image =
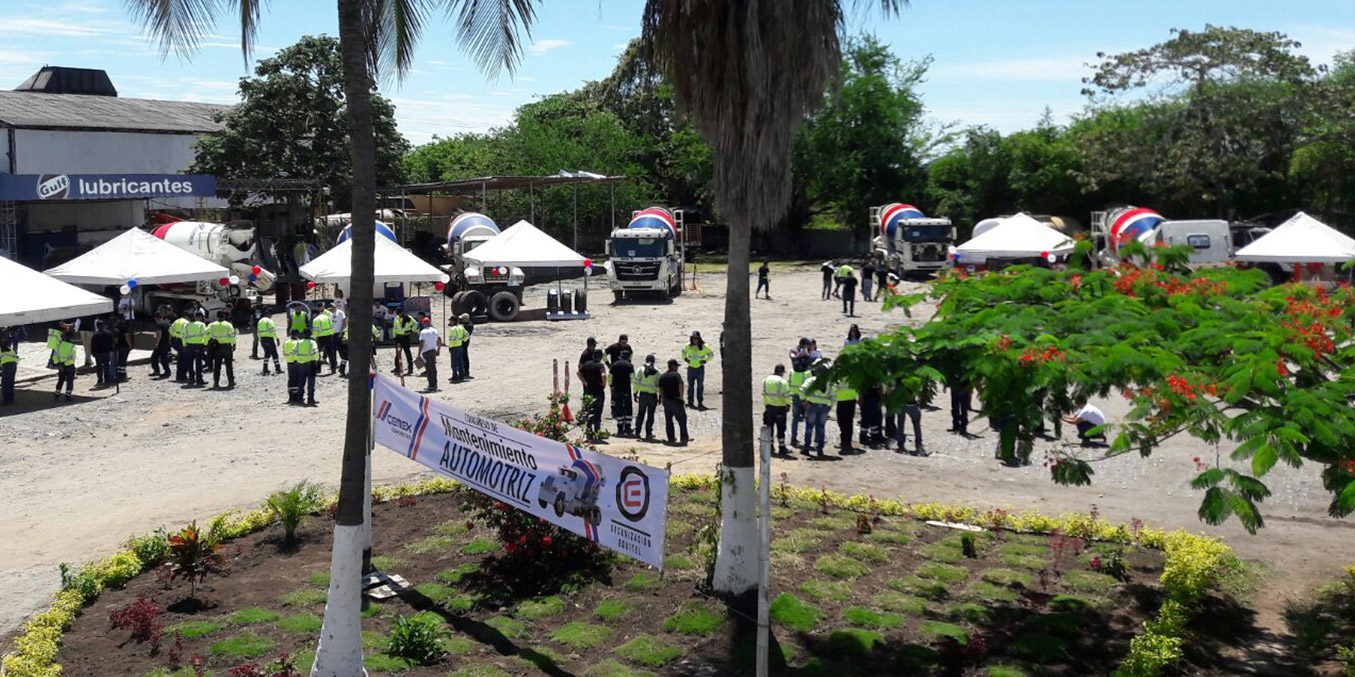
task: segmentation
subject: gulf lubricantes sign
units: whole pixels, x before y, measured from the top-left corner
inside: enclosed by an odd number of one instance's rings
[[[0,200],[19,201],[126,199],[189,197],[213,197],[216,193],[216,178],[208,175],[118,174],[109,175],[69,174],[26,174],[8,175],[0,174]]]
[[[374,426],[376,443],[422,464],[481,493],[582,536],[595,543],[662,569],[669,472],[554,441],[444,403],[435,402],[378,374],[375,385]]]

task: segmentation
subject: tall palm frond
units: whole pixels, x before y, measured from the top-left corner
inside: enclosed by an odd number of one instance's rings
[[[481,69],[492,75],[503,69],[513,75],[522,56],[523,37],[530,39],[532,23],[535,19],[535,6],[539,0],[441,0],[457,25],[459,42]]]
[[[144,31],[155,39],[163,54],[173,53],[184,58],[191,56],[203,39],[209,36],[216,25],[218,14],[224,10],[236,10],[240,21],[242,54],[248,59],[254,46],[263,0],[123,0],[135,20],[141,25]]]

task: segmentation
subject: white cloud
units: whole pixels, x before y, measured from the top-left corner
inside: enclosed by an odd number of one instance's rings
[[[570,40],[554,38],[549,38],[536,41],[530,48],[531,53],[536,54],[544,54],[550,51],[565,47],[571,44]]]
[[[108,7],[96,4],[92,2],[72,1],[63,4],[60,8],[60,12],[65,13],[96,14],[104,14],[110,11]]]
[[[405,137],[415,144],[426,143],[435,135],[446,137],[469,132],[483,132],[509,122],[518,104],[510,102],[472,103],[462,100],[457,101],[408,98],[394,98],[398,128]],[[448,94],[444,98],[468,96]]]
[[[1330,65],[1336,53],[1355,49],[1355,29],[1310,25],[1296,27],[1285,32],[1292,38],[1300,41],[1301,46],[1297,51],[1306,56],[1315,64],[1325,64]]]
[[[113,22],[97,21],[87,21],[53,20],[27,17],[9,16],[0,18],[0,26],[6,36],[30,36],[46,38],[55,37],[86,37],[104,35],[120,30],[126,30],[131,27]]]
[[[929,72],[929,79],[933,81],[959,80],[976,81],[1032,82],[1040,81],[1044,82],[1057,81],[1076,83],[1084,76],[1090,74],[1091,70],[1087,65],[1088,60],[1084,55],[1063,57],[1025,58],[963,63],[936,64]]]

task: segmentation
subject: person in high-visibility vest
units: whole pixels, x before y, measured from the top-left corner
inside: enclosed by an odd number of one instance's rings
[[[659,373],[655,365],[656,357],[652,354],[646,356],[644,366],[633,373],[632,380],[632,388],[634,392],[634,398],[639,405],[634,427],[637,438],[643,427],[645,431],[644,436],[648,441],[654,439],[653,427],[657,410],[659,390],[658,383]]]
[[[824,457],[826,423],[833,396],[830,391],[831,385],[824,387],[816,387],[816,383],[820,381],[820,376],[812,376],[805,381],[801,389],[801,399],[806,409],[805,420],[806,431],[804,448],[800,452],[805,455],[810,455],[811,450],[816,452],[819,457]]]
[[[469,313],[462,313],[459,317],[461,325],[466,331],[466,337],[463,343],[463,351],[461,352],[462,374],[463,379],[471,379],[469,354],[470,344],[474,332],[475,326]]]
[[[704,400],[704,387],[705,365],[713,359],[714,353],[706,344],[697,330],[691,333],[689,344],[682,348],[681,357],[687,364],[687,407],[705,409]]]
[[[306,404],[313,406],[317,404],[315,397],[316,376],[319,369],[319,362],[320,358],[319,347],[315,339],[307,332],[303,332],[295,348],[295,356],[300,369],[300,376],[306,392]]]
[[[763,424],[774,429],[778,445],[778,454],[789,454],[785,441],[787,411],[791,404],[790,387],[784,376],[786,368],[781,363],[774,367],[773,374],[766,377],[762,383],[762,400],[764,405]]]
[[[263,364],[262,375],[270,375],[268,361],[271,357],[276,374],[282,374],[282,368],[279,363],[278,338],[278,329],[274,320],[266,313],[261,315],[256,325],[256,336],[263,350]]]
[[[800,448],[798,433],[800,425],[805,419],[806,409],[803,405],[803,400],[801,394],[801,388],[809,377],[809,366],[811,361],[807,353],[801,353],[792,358],[792,370],[787,379],[791,400],[790,412],[791,416],[791,437],[790,446]],[[806,423],[805,428],[805,435],[807,439],[809,430]]]
[[[840,434],[840,454],[847,455],[854,453],[852,434],[858,396],[857,391],[845,383],[836,383],[832,385],[836,408],[836,416]]]
[[[452,374],[450,382],[459,382],[465,378],[462,353],[467,349],[466,344],[469,339],[469,334],[466,328],[462,325],[459,317],[454,315],[450,318],[446,344],[450,349],[450,358]]]
[[[185,382],[188,378],[189,368],[186,348],[184,342],[185,330],[190,321],[188,313],[185,309],[180,311],[179,315],[170,325],[168,329],[170,340],[170,345],[173,350],[175,358],[175,382]]]
[[[208,331],[211,366],[213,375],[213,389],[220,388],[220,377],[223,366],[226,372],[228,381],[228,388],[235,388],[235,382],[233,368],[233,358],[237,335],[236,330],[232,323],[228,321],[226,311],[220,309],[217,313],[217,320],[208,325]]]
[[[205,317],[201,313],[186,325],[184,332],[185,358],[189,364],[187,377],[190,384],[205,386],[205,363],[207,359],[207,350],[209,338],[207,330],[207,325],[204,321]]]
[[[14,386],[18,363],[17,345],[12,342],[8,335],[2,335],[0,339],[0,405],[8,405],[14,402]]]
[[[393,323],[393,333],[396,344],[396,366],[395,373],[399,374],[403,366],[405,375],[412,375],[414,371],[414,359],[411,346],[417,341],[418,327],[417,321],[402,307]],[[403,361],[400,360],[403,354]]]
[[[294,329],[289,332],[288,338],[283,342],[283,358],[287,366],[287,387],[289,396],[288,404],[301,404],[301,366],[297,359],[297,351],[300,341],[300,331]]]
[[[331,374],[337,371],[337,356],[335,343],[333,339],[334,329],[330,303],[329,307],[323,308],[311,321],[311,338],[317,343],[319,354],[315,364],[315,368],[317,372],[324,362],[329,362],[331,367]]]
[[[65,399],[70,402],[76,373],[76,348],[77,334],[73,331],[66,331],[61,336],[57,344],[53,360],[58,372],[58,378],[53,398],[54,402],[60,398],[63,384],[65,388]]]
[[[288,324],[289,336],[291,331],[301,332],[310,329],[310,321],[308,317],[308,312],[303,308],[298,306],[289,311]]]

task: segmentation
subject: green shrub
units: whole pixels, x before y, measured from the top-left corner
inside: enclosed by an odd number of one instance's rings
[[[811,632],[820,614],[820,610],[805,603],[790,593],[783,593],[770,603],[769,611],[772,620],[789,629],[801,632]]]
[[[665,666],[680,657],[685,652],[679,647],[666,644],[658,637],[646,634],[637,636],[628,642],[614,649],[614,653],[629,660],[648,666],[657,668]]]
[[[284,542],[294,543],[297,530],[308,516],[317,513],[325,507],[325,493],[320,487],[306,480],[302,480],[289,488],[273,492],[265,501],[263,508],[269,512],[272,518],[280,523],[284,530]]]
[[[103,589],[103,584],[94,572],[85,569],[75,570],[68,564],[63,562],[59,564],[59,570],[62,590],[72,591],[79,595],[83,602],[92,601],[100,595]]]
[[[588,649],[598,645],[607,640],[611,634],[611,629],[605,626],[589,624],[580,622],[570,622],[559,628],[550,638],[555,641],[577,649]]]
[[[409,660],[418,665],[430,665],[440,659],[443,654],[441,640],[444,634],[443,625],[435,617],[419,614],[410,617],[401,616],[396,619],[391,632],[387,653],[392,656]]]
[[[169,555],[169,549],[166,531],[162,528],[147,535],[131,539],[127,544],[128,549],[135,554],[140,563],[143,571],[164,560]]]

